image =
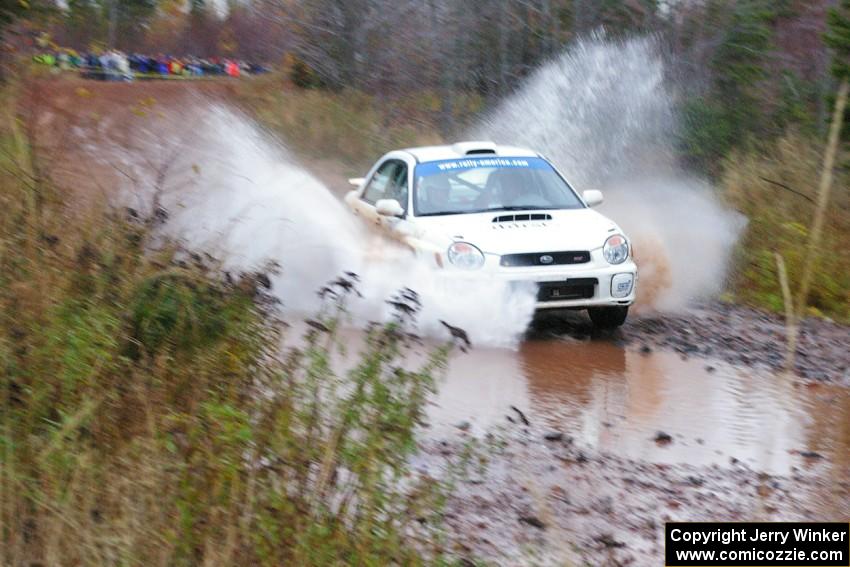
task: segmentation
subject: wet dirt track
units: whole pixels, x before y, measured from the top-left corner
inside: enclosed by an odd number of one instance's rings
[[[601,340],[585,341],[551,339],[524,341],[516,352],[480,350],[455,357],[438,397],[434,420],[456,426],[468,421],[471,430],[481,432],[494,425],[510,424],[506,416],[517,418],[514,405],[539,427],[565,433],[581,445],[627,457],[652,462],[710,465],[736,459],[762,471],[785,473],[801,461],[796,452],[816,449],[828,458],[850,453],[849,432],[822,426],[850,419],[850,400],[844,388],[828,385],[796,386],[765,372],[749,369],[740,370],[724,362],[686,359],[668,350],[645,353]],[[673,437],[667,444],[652,441],[660,431]]]
[[[461,496],[453,501],[449,524],[465,536],[473,533],[467,552],[505,564],[538,562],[602,565],[655,565],[660,561],[664,520],[843,520],[850,516],[850,394],[840,373],[820,373],[826,383],[798,377],[784,378],[759,361],[760,338],[778,321],[741,308],[708,304],[688,315],[670,317],[670,328],[660,329],[657,315],[633,319],[620,333],[594,338],[582,318],[573,318],[566,328],[552,320],[539,321],[516,351],[482,349],[454,357],[432,412],[426,452],[435,458],[458,451],[465,438],[495,431],[504,448],[495,453],[487,472],[462,486]],[[691,327],[708,319],[719,321],[738,317],[737,348],[727,353],[682,347],[695,341]],[[806,360],[830,359],[838,369],[847,359],[836,356],[847,335],[839,325],[809,323]],[[728,361],[746,355],[750,363]],[[429,458],[420,464],[429,471]],[[712,329],[722,337],[720,326]]]

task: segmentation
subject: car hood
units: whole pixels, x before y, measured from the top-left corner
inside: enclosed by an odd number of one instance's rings
[[[481,213],[416,218],[416,223],[420,231],[420,238],[433,241],[452,240],[462,240],[473,244],[486,253],[502,255],[514,253],[577,250],[594,250],[602,247],[607,237],[621,230],[614,222],[590,208],[565,210],[497,211]],[[512,220],[513,215],[550,215],[552,220]]]

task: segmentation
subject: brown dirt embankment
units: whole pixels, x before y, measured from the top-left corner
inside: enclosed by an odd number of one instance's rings
[[[104,151],[92,139],[109,140],[110,144],[120,144],[126,148],[141,147],[138,133],[155,120],[163,124],[161,134],[163,141],[168,136],[191,130],[204,115],[197,110],[206,102],[231,99],[235,88],[233,82],[225,79],[193,82],[172,81],[105,82],[64,77],[28,80],[22,87],[18,112],[34,147],[34,170],[42,178],[49,179],[56,187],[73,195],[69,200],[76,208],[96,205],[114,196],[115,188],[124,184],[129,173],[123,170],[119,162],[106,165],[97,159]],[[162,167],[157,156],[148,156],[152,168]]]

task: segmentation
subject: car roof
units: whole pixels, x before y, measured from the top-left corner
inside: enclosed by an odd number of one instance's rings
[[[425,162],[472,157],[502,156],[507,157],[541,157],[538,153],[525,148],[502,145],[498,145],[489,141],[469,141],[448,145],[413,147],[401,150],[410,154],[419,162]]]

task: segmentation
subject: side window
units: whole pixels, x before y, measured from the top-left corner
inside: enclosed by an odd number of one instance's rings
[[[407,165],[402,162],[396,162],[397,166],[391,182],[388,187],[384,198],[393,199],[397,200],[406,212],[408,201],[408,172]]]
[[[393,160],[389,160],[382,164],[373,175],[366,188],[362,196],[363,200],[371,204],[375,204],[379,199],[388,198],[387,194],[394,179],[399,162]]]

